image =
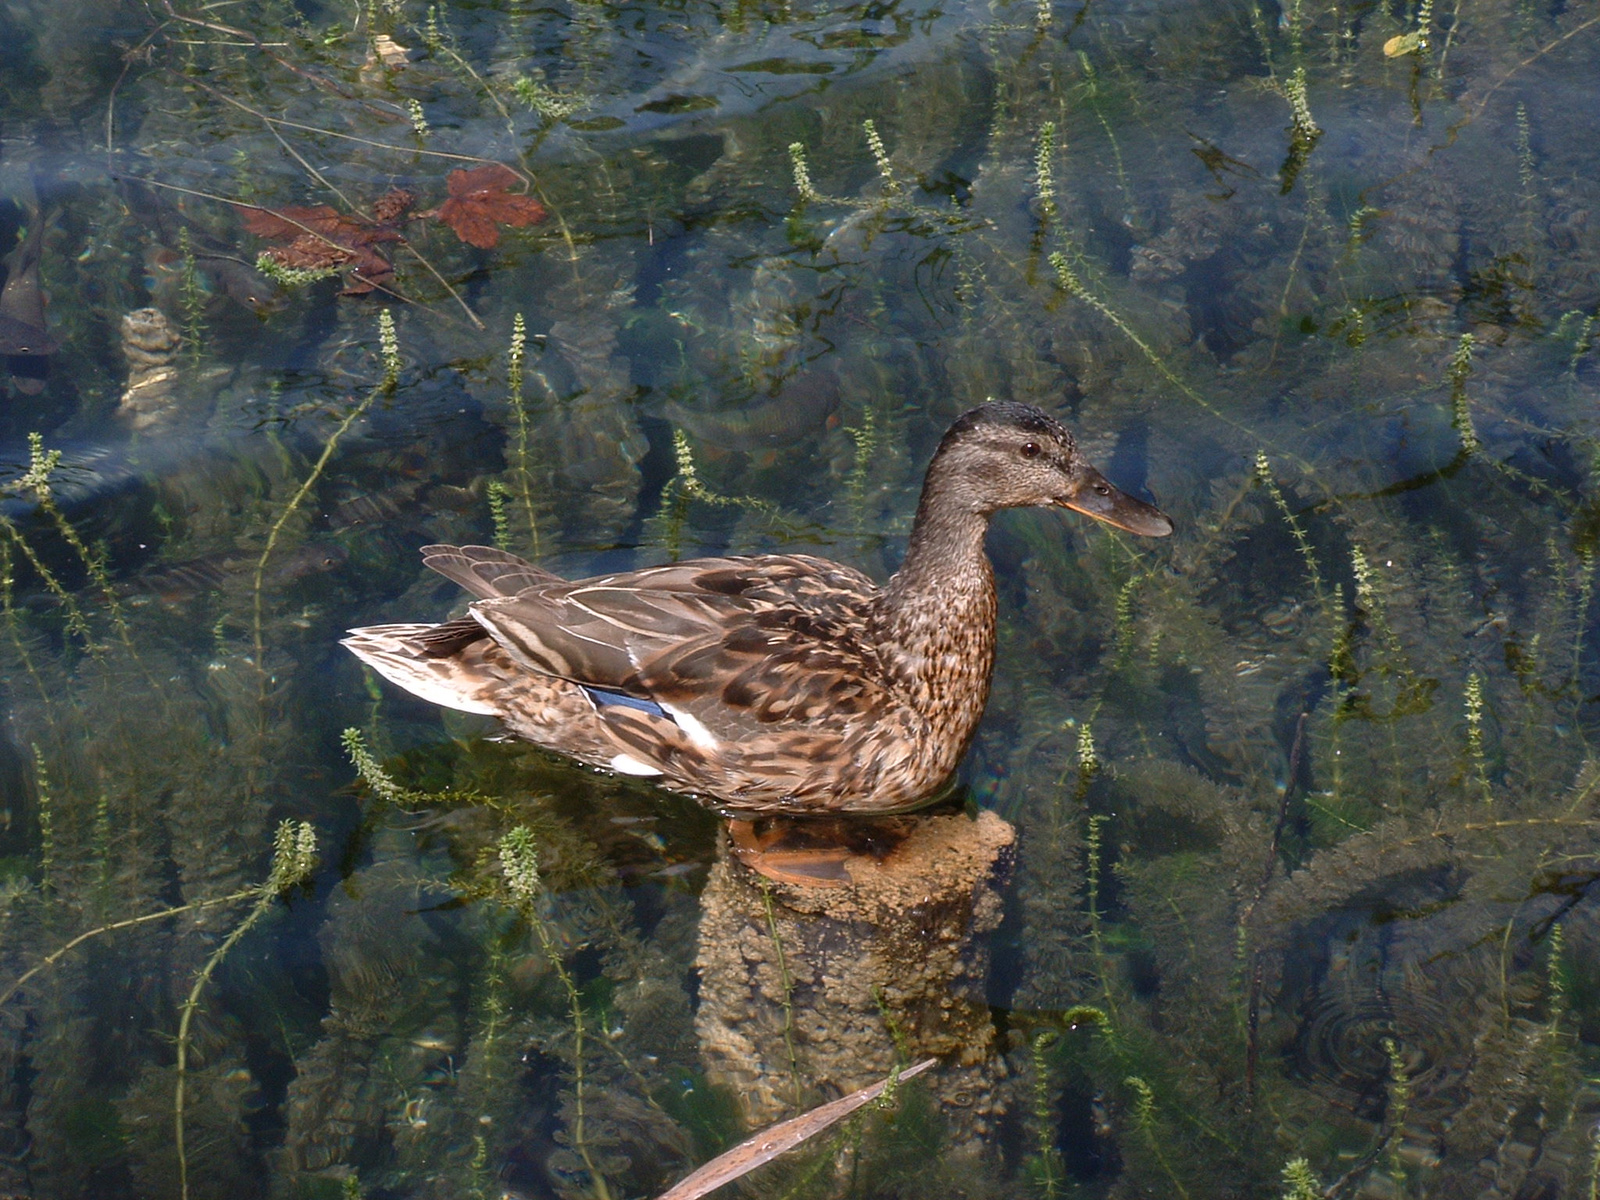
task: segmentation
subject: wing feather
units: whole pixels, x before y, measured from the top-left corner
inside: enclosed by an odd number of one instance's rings
[[[724,741],[769,731],[774,723],[831,719],[846,725],[887,695],[886,688],[868,681],[882,675],[875,649],[864,642],[866,610],[878,593],[875,585],[859,572],[808,555],[702,559],[576,582],[537,583],[514,596],[485,598],[473,604],[472,614],[523,667],[677,708]],[[655,726],[633,712],[606,711],[607,725]]]
[[[559,577],[507,552],[491,547],[471,545],[467,546],[429,545],[422,548],[424,565],[438,572],[481,599],[515,595],[527,587],[563,582]]]

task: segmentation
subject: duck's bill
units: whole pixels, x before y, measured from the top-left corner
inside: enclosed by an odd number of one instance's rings
[[[1158,509],[1115,488],[1098,471],[1088,469],[1082,486],[1074,497],[1059,502],[1064,506],[1133,534],[1155,537],[1168,536],[1173,530],[1172,520]]]

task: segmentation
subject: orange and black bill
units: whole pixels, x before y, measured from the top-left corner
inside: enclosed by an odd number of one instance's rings
[[[1123,493],[1092,468],[1084,468],[1082,475],[1082,485],[1071,498],[1060,500],[1062,505],[1131,533],[1144,536],[1160,537],[1169,535],[1173,530],[1172,520],[1154,506]]]

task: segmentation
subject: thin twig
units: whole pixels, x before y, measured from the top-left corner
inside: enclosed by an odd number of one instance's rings
[[[268,115],[255,110],[232,98],[217,93],[219,97],[248,111],[273,125],[277,125],[336,139],[349,141],[372,148],[390,151],[406,155],[439,158],[451,161],[484,164],[495,163],[507,165],[499,160],[481,156],[433,150],[424,148],[391,144]],[[525,172],[512,168],[527,183],[531,182]],[[410,119],[396,112],[397,119]]]
[[[124,52],[122,68],[108,95],[105,122],[105,142],[109,171],[113,148],[115,103],[119,91],[133,65],[137,55],[167,28],[167,22],[161,22],[133,47]]]

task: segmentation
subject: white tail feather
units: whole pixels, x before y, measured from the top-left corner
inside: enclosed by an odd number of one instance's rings
[[[446,658],[429,658],[420,654],[408,640],[433,627],[425,624],[395,624],[352,629],[341,643],[366,664],[386,679],[423,700],[460,711],[491,716],[499,715],[497,708],[472,693],[470,680],[458,676],[453,660]]]

